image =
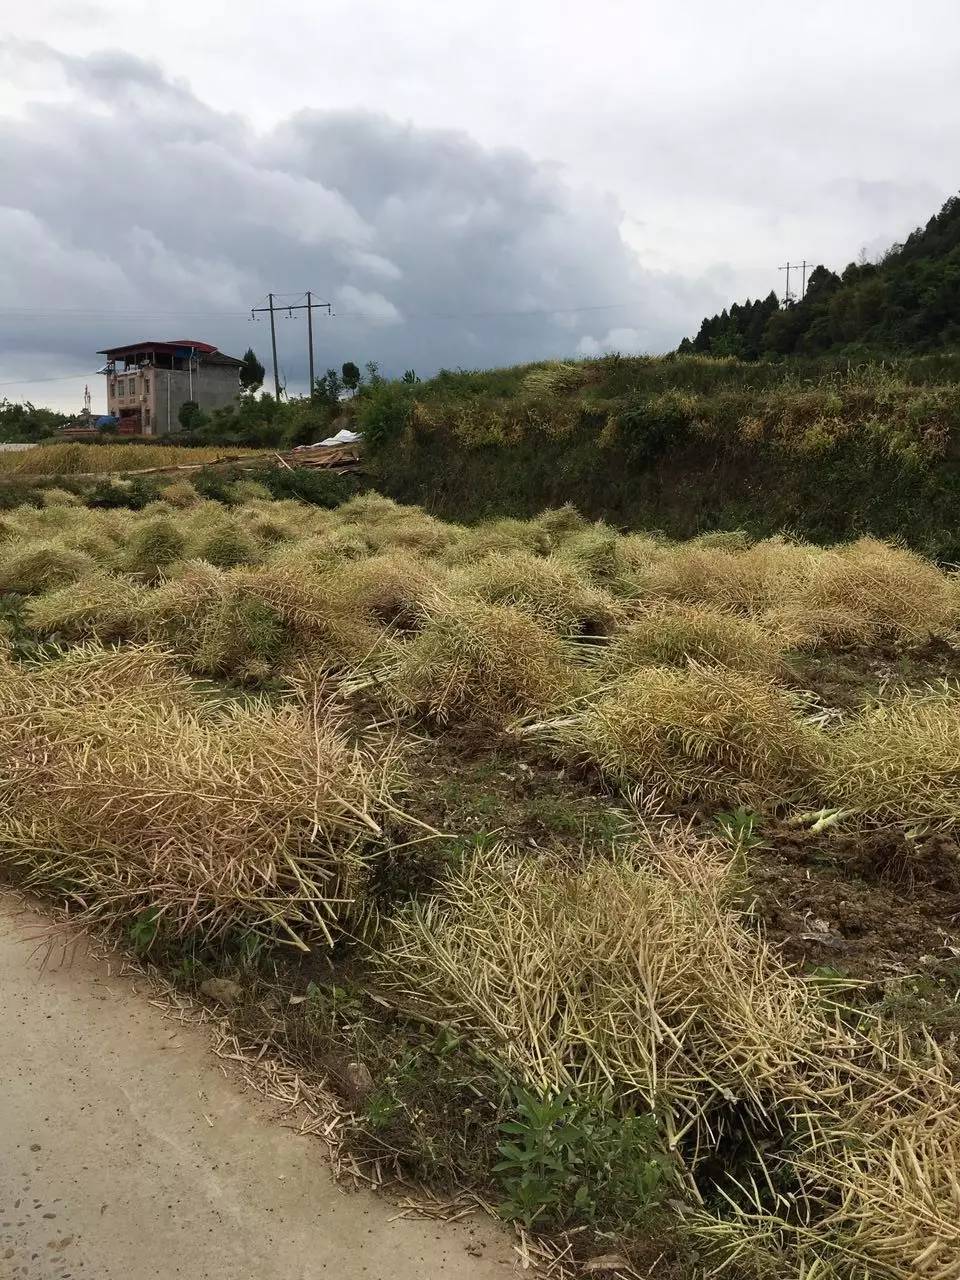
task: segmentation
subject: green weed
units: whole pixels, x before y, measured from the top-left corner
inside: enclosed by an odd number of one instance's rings
[[[514,1116],[500,1123],[499,1161],[493,1167],[503,1198],[499,1210],[506,1219],[527,1225],[637,1225],[660,1205],[673,1180],[672,1164],[659,1143],[656,1121],[652,1115],[617,1114],[608,1095],[589,1101],[579,1100],[570,1089],[550,1095],[537,1095],[518,1085],[512,1091]]]

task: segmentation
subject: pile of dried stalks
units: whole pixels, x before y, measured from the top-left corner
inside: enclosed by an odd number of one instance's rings
[[[141,611],[146,594],[145,589],[129,578],[100,570],[69,584],[30,600],[24,608],[24,622],[32,631],[70,642],[88,640],[115,641],[133,638],[141,629]]]
[[[634,622],[615,637],[613,642],[603,654],[598,669],[598,678],[603,681],[629,674],[641,667],[656,665],[685,666],[691,661],[769,675],[776,674],[782,663],[782,647],[776,636],[750,619],[732,612],[710,608],[679,604],[661,608]]]
[[[0,855],[30,881],[58,887],[81,905],[100,914],[129,920],[148,910],[161,929],[182,933],[199,930],[210,940],[234,930],[252,931],[305,947],[317,940],[330,940],[341,921],[352,914],[364,877],[364,840],[380,831],[376,819],[393,770],[392,750],[381,742],[376,753],[347,741],[336,713],[315,696],[277,708],[263,703],[217,707],[202,703],[161,652],[148,648],[126,652],[80,651],[37,668],[0,668],[0,747],[8,764],[0,791]]]
[[[554,558],[539,557],[527,552],[514,552],[509,554],[494,553],[463,570],[451,585],[451,589],[490,604],[507,605],[520,609],[548,628],[566,636],[605,636],[614,630],[621,611],[611,595],[588,582],[574,567]]]
[[[558,706],[578,689],[578,678],[561,640],[541,627],[519,609],[457,599],[433,612],[417,638],[385,655],[386,663],[377,675],[385,701],[395,709],[425,714],[440,723],[455,721],[499,728],[519,716],[545,712]]]
[[[822,756],[822,734],[812,725],[801,720],[788,694],[760,676],[692,663],[686,669],[646,666],[600,690],[571,715],[525,726],[520,732],[544,743],[572,761],[591,764],[611,779],[653,786],[674,801],[697,800],[737,805],[763,806],[802,796],[810,785]]]
[[[905,694],[874,706],[832,732],[821,783],[822,793],[834,804],[858,812],[875,821],[926,826],[948,826],[960,821],[960,698],[952,688],[925,695]]]
[[[573,867],[558,858],[528,858],[500,845],[481,853],[451,875],[436,898],[414,904],[397,917],[375,960],[384,982],[427,1004],[437,1017],[467,1029],[532,1088],[558,1089],[570,1083],[591,1091],[611,1086],[618,1095],[660,1112],[675,1138],[685,1132],[691,1151],[718,1141],[727,1104],[735,1099],[762,1117],[770,1107],[797,1096],[797,1065],[811,1050],[819,1031],[807,987],[789,974],[761,939],[741,925],[726,862],[714,848],[690,845],[687,829],[674,825],[651,837],[648,846]]]
[[[187,562],[178,575],[149,594],[141,606],[140,630],[143,637],[166,646],[180,655],[188,670],[201,675],[221,675],[240,680],[255,679],[270,674],[280,662],[288,643],[287,633],[278,613],[249,589],[249,576],[237,571],[224,572],[204,561]]]

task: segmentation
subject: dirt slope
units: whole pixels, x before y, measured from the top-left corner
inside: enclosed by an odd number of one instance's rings
[[[485,1220],[468,1226],[389,1220],[396,1212],[387,1200],[367,1193],[346,1194],[334,1185],[319,1142],[297,1136],[272,1117],[266,1106],[223,1076],[201,1030],[178,1027],[95,959],[80,953],[64,959],[58,950],[44,969],[35,941],[44,922],[0,895],[0,1250],[0,1280],[141,1280],[184,1276],[196,1280],[310,1280],[327,1276],[338,1280],[507,1279],[512,1273],[512,1252],[507,1235]]]

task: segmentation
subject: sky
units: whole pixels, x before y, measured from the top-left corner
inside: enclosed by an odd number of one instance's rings
[[[36,0],[7,9],[0,47],[0,396],[78,410],[88,382],[99,410],[105,399],[97,348],[143,339],[197,338],[238,356],[251,344],[270,371],[269,325],[249,317],[271,291],[291,305],[309,289],[335,313],[315,318],[317,366],[376,360],[389,375],[587,355],[603,351],[662,353],[730,301],[784,290],[783,262],[806,260],[840,268],[864,250],[873,257],[927,219],[959,187],[955,140],[960,134],[960,7],[955,0],[806,0],[802,5],[776,0],[596,0],[585,6],[537,0],[240,0],[171,8],[134,0]],[[290,395],[306,389],[306,325],[301,311],[277,318],[280,372]]]

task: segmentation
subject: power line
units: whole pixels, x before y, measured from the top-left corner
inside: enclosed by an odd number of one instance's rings
[[[59,375],[51,377],[36,378],[26,377],[0,382],[0,387],[18,385],[32,385],[38,383],[42,383],[84,379],[96,375],[97,370],[68,375]]]
[[[134,319],[169,318],[229,318],[246,321],[250,318],[247,312],[231,311],[128,311],[112,309],[80,308],[37,308],[0,306],[0,315],[50,315],[101,316]],[[633,306],[633,302],[612,303],[565,307],[453,312],[435,311],[402,313],[403,322],[414,319],[461,319],[517,317],[547,315],[574,314],[607,311]],[[346,310],[333,313],[341,317],[366,319],[365,313]],[[289,304],[275,301],[284,295],[273,293],[275,310],[289,310]],[[296,295],[292,293],[285,296],[304,297],[303,291]],[[268,311],[268,307],[254,309]]]

